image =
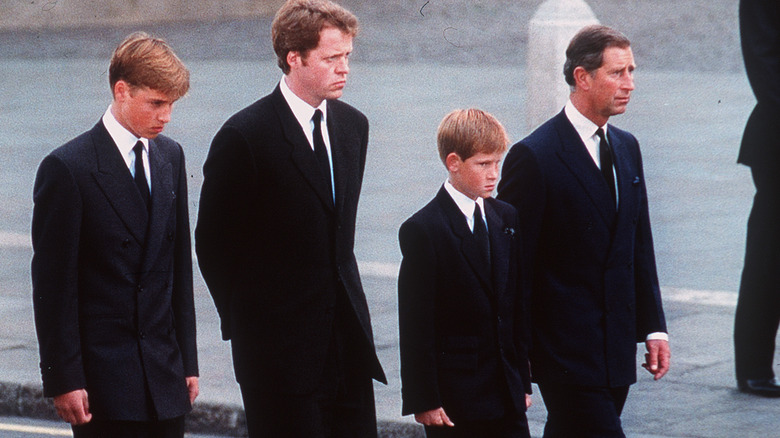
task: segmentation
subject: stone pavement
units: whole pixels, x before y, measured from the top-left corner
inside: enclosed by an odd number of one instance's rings
[[[633,387],[624,416],[625,430],[633,437],[780,437],[780,401],[745,396],[734,389],[731,338],[733,307],[741,267],[745,224],[753,191],[748,171],[734,163],[742,128],[754,101],[743,74],[638,70],[637,88],[627,114],[613,119],[614,124],[633,132],[640,140],[644,155],[660,280],[663,287],[673,351],[673,371],[659,383],[640,370],[639,383]],[[395,275],[400,257],[396,237],[398,225],[432,197],[446,176],[435,152],[435,130],[441,117],[454,107],[477,106],[493,113],[505,124],[513,141],[525,136],[523,68],[512,67],[444,66],[431,63],[355,63],[344,100],[363,110],[371,122],[371,142],[359,214],[356,249],[373,318],[377,346],[391,385],[377,387],[377,407],[383,437],[418,437],[422,430],[400,416],[395,288]],[[37,348],[32,322],[29,271],[29,232],[32,184],[38,163],[53,148],[93,125],[109,104],[104,60],[85,59],[21,60],[1,58],[0,67],[0,341],[0,416],[52,417],[48,401],[40,399]],[[189,162],[191,219],[195,219],[202,175],[200,170],[213,134],[229,115],[269,91],[281,76],[272,61],[191,61],[193,89],[178,105],[167,133],[184,144]],[[220,340],[215,309],[197,271],[195,275],[201,369],[201,394],[189,424],[196,432],[241,435],[240,396],[233,377],[228,344]],[[537,395],[529,416],[534,435],[540,435],[546,411]]]

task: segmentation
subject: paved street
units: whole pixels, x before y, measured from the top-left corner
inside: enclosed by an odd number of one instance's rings
[[[627,114],[611,121],[637,135],[643,148],[661,283],[664,289],[674,359],[672,372],[661,382],[652,382],[649,375],[640,374],[640,381],[632,390],[624,417],[626,429],[631,437],[778,437],[780,401],[748,397],[734,391],[731,339],[731,325],[744,245],[744,227],[753,192],[748,170],[734,163],[741,130],[754,99],[741,73],[683,73],[639,70],[636,93]],[[395,64],[355,63],[344,100],[365,111],[371,122],[371,140],[357,233],[357,251],[371,308],[380,356],[391,382],[387,387],[377,386],[378,414],[389,436],[397,432],[400,419],[395,288],[395,275],[400,256],[396,239],[398,225],[433,196],[446,175],[435,151],[435,130],[441,117],[452,108],[474,106],[493,112],[507,127],[513,141],[527,134],[522,68],[492,68],[488,76],[479,67],[447,66],[419,63]],[[77,60],[28,61],[0,59],[0,302],[0,382],[39,386],[36,343],[31,320],[29,269],[29,231],[32,185],[37,165],[46,153],[94,124],[109,104],[105,61]],[[271,89],[281,76],[274,64],[243,61],[190,61],[193,78],[192,92],[178,104],[167,133],[184,144],[188,159],[191,219],[195,220],[202,174],[200,170],[212,136],[226,117]],[[206,406],[240,406],[240,397],[232,373],[228,345],[219,339],[217,315],[198,273],[196,287],[202,381],[200,403]],[[539,435],[546,413],[538,395],[529,414],[533,433]],[[228,418],[227,423],[240,426],[240,418]]]

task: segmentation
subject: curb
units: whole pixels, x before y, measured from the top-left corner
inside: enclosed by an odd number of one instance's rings
[[[247,437],[246,424],[243,408],[239,406],[196,402],[192,410],[186,417],[186,432],[197,434],[209,434],[236,437]],[[51,401],[43,396],[41,387],[37,385],[28,385],[5,382],[0,382],[0,416],[12,416],[59,421],[58,417]],[[379,421],[377,426],[379,438],[424,438],[423,428],[413,424],[391,421]]]

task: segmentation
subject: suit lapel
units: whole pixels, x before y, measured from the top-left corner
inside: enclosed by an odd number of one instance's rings
[[[485,261],[479,256],[480,251],[472,232],[469,228],[465,217],[455,202],[446,190],[442,187],[437,195],[440,204],[449,223],[450,228],[457,239],[460,240],[462,254],[474,271],[485,289],[492,291],[490,267],[485,265]]]
[[[334,176],[334,188],[336,205],[336,210],[340,215],[343,211],[344,204],[347,188],[347,182],[353,180],[352,175],[356,175],[358,171],[354,166],[359,162],[354,158],[359,152],[354,148],[359,147],[359,143],[354,141],[350,141],[350,136],[347,130],[347,124],[339,120],[340,114],[334,110],[332,105],[328,105],[328,113],[327,122],[330,142]]]
[[[174,191],[172,169],[172,164],[156,142],[150,139],[149,150],[150,169],[152,184],[150,220],[145,243],[145,253],[142,272],[149,272],[163,241],[166,229],[165,224],[176,196]]]
[[[501,296],[505,290],[509,267],[511,246],[511,238],[505,234],[505,225],[488,201],[487,199],[485,202],[485,208],[490,239],[492,279],[492,285],[495,291],[496,295]]]
[[[95,150],[97,161],[97,171],[92,173],[95,180],[116,213],[139,244],[144,246],[149,218],[145,204],[133,181],[132,177],[128,168],[116,145],[101,121],[91,130],[91,136]]]
[[[556,118],[556,126],[560,139],[560,148],[557,154],[576,178],[591,200],[596,206],[606,224],[611,227],[615,219],[615,207],[607,184],[586,148],[577,132],[562,110]]]
[[[301,127],[283,96],[278,85],[272,94],[272,100],[280,121],[285,138],[291,146],[291,157],[293,162],[300,171],[303,177],[317,194],[328,210],[333,210],[333,194],[328,193],[326,180],[318,166],[314,152]]]

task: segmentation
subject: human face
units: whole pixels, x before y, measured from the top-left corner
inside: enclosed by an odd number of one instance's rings
[[[318,107],[325,99],[336,99],[341,98],[349,70],[348,60],[353,48],[352,42],[353,37],[334,27],[325,27],[320,31],[318,46],[304,54],[297,52],[290,52],[287,59],[290,66],[290,71],[287,76],[287,84],[296,95],[313,107]]]
[[[463,161],[457,154],[453,152],[448,155],[445,160],[450,174],[449,181],[459,191],[475,201],[479,197],[486,198],[491,197],[495,188],[499,174],[499,167],[503,154],[499,152],[491,153],[478,153]]]
[[[631,48],[610,47],[604,50],[602,66],[583,78],[587,82],[585,90],[593,122],[602,127],[611,116],[624,113],[629,102],[631,93],[634,89],[633,73],[636,67]]]
[[[119,123],[137,137],[152,139],[156,137],[163,131],[164,127],[171,119],[171,113],[175,100],[164,93],[147,87],[131,87],[127,82],[120,80],[114,86],[114,101],[112,105],[112,113]]]

